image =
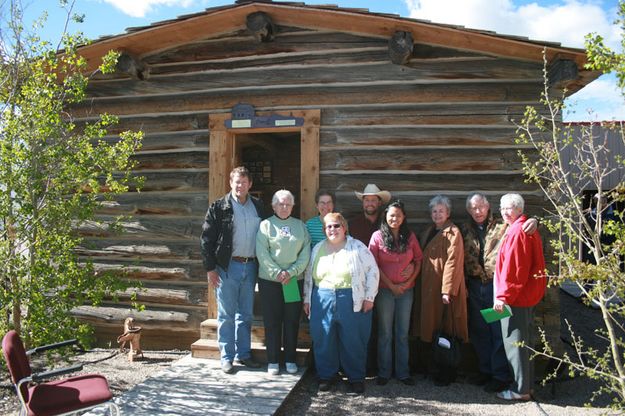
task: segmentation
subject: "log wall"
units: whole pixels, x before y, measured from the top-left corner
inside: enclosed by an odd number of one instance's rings
[[[133,190],[102,206],[101,215],[105,221],[119,214],[127,215],[122,236],[88,224],[81,229],[87,237],[80,254],[93,260],[101,270],[123,270],[145,286],[138,299],[146,305],[146,311],[132,314],[145,330],[145,348],[187,348],[199,335],[200,322],[206,318],[206,275],[201,263],[199,239],[203,217],[208,205],[209,139],[208,114],[228,112],[239,101],[254,105],[258,111],[321,109],[319,186],[337,191],[339,208],[349,215],[361,209],[352,191],[362,190],[367,183],[375,183],[405,201],[412,226],[418,231],[429,222],[427,203],[434,194],[448,194],[454,202],[454,218],[465,219],[464,200],[470,191],[479,190],[491,196],[495,206],[499,195],[514,190],[524,194],[531,212],[538,211],[543,199],[533,187],[523,182],[513,120],[520,120],[525,105],[537,105],[542,87],[542,64],[500,58],[417,44],[409,62],[403,67],[389,62],[386,39],[281,27],[274,42],[258,44],[243,30],[141,57],[149,72],[144,81],[122,76],[100,76],[88,85],[89,99],[73,109],[78,121],[87,121],[104,112],[120,116],[120,123],[105,140],[114,141],[117,132],[130,129],[145,131],[144,147],[137,153],[137,174],[146,178],[140,194]],[[123,319],[129,314],[129,296],[100,308],[82,307],[78,314],[98,328],[99,342],[105,344],[122,332]]]

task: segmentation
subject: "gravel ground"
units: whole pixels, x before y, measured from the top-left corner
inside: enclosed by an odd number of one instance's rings
[[[407,387],[393,380],[387,386],[376,386],[374,379],[367,380],[365,396],[354,396],[349,394],[345,383],[339,384],[333,392],[318,392],[316,378],[310,370],[302,379],[278,411],[279,415],[323,415],[388,414],[423,415],[437,414],[456,415],[506,415],[510,414],[529,415],[582,415],[606,414],[607,397],[597,403],[594,409],[584,408],[597,384],[585,378],[564,379],[545,387],[537,384],[535,390],[536,401],[524,403],[506,403],[485,392],[479,387],[469,384],[462,379],[448,387],[437,387],[428,379],[418,376],[416,386]],[[188,353],[188,351],[145,351],[145,360],[129,363],[125,354],[118,354],[115,350],[99,349],[75,357],[74,361],[86,363],[84,371],[104,374],[108,379],[114,394],[119,395],[161,370]],[[592,343],[597,338],[592,332],[602,323],[599,312],[583,306],[569,295],[561,294],[561,306],[565,317],[571,321],[577,334],[582,335]],[[0,415],[17,415],[18,403],[7,379],[0,379]]]

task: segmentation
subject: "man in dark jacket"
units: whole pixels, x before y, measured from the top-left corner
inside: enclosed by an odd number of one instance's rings
[[[211,204],[206,215],[201,236],[201,250],[209,284],[214,287],[218,309],[218,339],[220,350],[222,371],[229,374],[233,372],[233,363],[239,364],[252,368],[261,367],[251,358],[251,326],[253,311],[254,290],[258,269],[255,253],[255,241],[259,225],[263,215],[262,201],[248,194],[253,182],[246,167],[236,167],[230,174],[230,182],[231,192]]]

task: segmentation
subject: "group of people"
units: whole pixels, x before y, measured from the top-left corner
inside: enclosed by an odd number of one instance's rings
[[[532,367],[528,350],[520,345],[531,343],[534,307],[544,295],[545,283],[542,244],[537,231],[537,221],[523,216],[524,202],[519,194],[504,194],[500,203],[503,222],[492,215],[487,197],[478,193],[468,196],[466,207],[471,219],[458,228],[451,220],[451,200],[443,195],[434,196],[429,203],[432,223],[418,238],[409,228],[404,204],[373,184],[355,194],[362,202],[363,212],[349,222],[335,210],[335,198],[331,192],[318,191],[315,200],[319,214],[305,223],[291,216],[295,200],[288,190],[276,191],[272,200],[273,215],[266,218],[260,201],[248,193],[253,182],[245,167],[237,167],[230,174],[230,193],[210,205],[203,225],[201,248],[209,282],[215,289],[218,308],[218,338],[223,373],[232,373],[236,364],[258,369],[261,365],[251,358],[250,339],[254,290],[257,276],[264,324],[269,374],[279,375],[282,352],[286,372],[297,373],[296,348],[302,309],[308,318],[320,391],[331,390],[340,372],[346,376],[353,392],[363,394],[368,358],[376,357],[377,385],[386,385],[392,377],[407,385],[416,384],[410,373],[410,336],[416,336],[425,347],[418,350],[425,353],[440,330],[464,342],[471,340],[477,353],[480,373],[474,381],[506,400],[529,400],[532,380]],[[437,385],[447,385],[455,380],[455,369],[426,360],[429,372]],[[489,324],[481,317],[480,309],[493,308],[497,313],[512,312],[512,316]]]

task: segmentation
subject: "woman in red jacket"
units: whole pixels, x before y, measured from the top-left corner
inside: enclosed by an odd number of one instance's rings
[[[521,195],[512,193],[502,196],[500,203],[501,216],[509,227],[501,243],[496,266],[495,281],[495,300],[493,308],[500,313],[508,306],[511,310],[512,316],[501,320],[503,338],[506,354],[513,376],[513,382],[508,390],[497,393],[497,397],[507,400],[530,400],[530,393],[533,382],[533,366],[530,360],[530,352],[528,348],[519,345],[520,342],[533,347],[531,336],[533,332],[534,307],[543,297],[546,285],[545,266],[542,243],[538,232],[528,235],[521,230],[527,218],[523,213],[524,201]]]

